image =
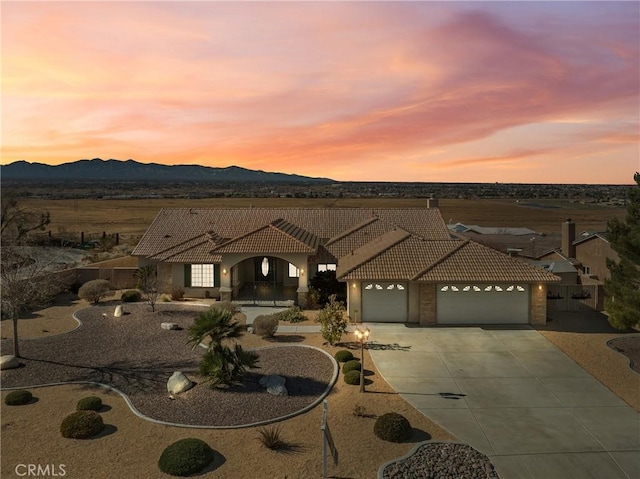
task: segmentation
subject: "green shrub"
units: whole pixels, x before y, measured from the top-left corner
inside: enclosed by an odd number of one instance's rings
[[[24,405],[28,403],[32,400],[32,393],[27,390],[17,390],[9,393],[5,398],[5,405]]]
[[[346,314],[346,309],[343,303],[336,300],[336,295],[330,295],[329,301],[321,311],[317,314],[316,322],[320,323],[322,336],[332,346],[341,339],[342,335],[346,332],[348,324],[348,317]]]
[[[199,472],[209,465],[214,459],[215,454],[212,448],[205,442],[196,438],[185,438],[170,445],[164,450],[158,462],[158,466],[161,471],[172,476],[187,476]]]
[[[128,290],[124,292],[123,292],[121,297],[121,301],[125,303],[130,302],[136,302],[141,301],[142,297],[139,291],[135,290]]]
[[[354,359],[349,361],[345,362],[342,368],[342,371],[345,375],[347,372],[354,371],[360,371],[361,367],[361,365],[360,361]]]
[[[258,430],[259,434],[259,439],[265,447],[274,450],[280,449],[285,444],[281,437],[281,431],[280,426],[270,426],[268,427],[261,428]]]
[[[84,410],[98,411],[102,409],[103,405],[101,398],[94,396],[89,396],[79,400],[76,406],[77,411],[86,411]]]
[[[351,351],[347,350],[340,350],[335,353],[334,358],[339,362],[346,362],[350,361],[354,359],[353,353]]]
[[[352,370],[347,372],[344,374],[344,382],[350,385],[360,385],[360,375],[361,377],[360,371],[356,370]]]
[[[220,309],[218,310],[224,311],[228,311],[232,316],[241,311],[238,305],[232,302],[228,301],[220,301],[222,302],[217,302],[212,305],[211,308]]]
[[[109,281],[101,279],[88,281],[79,288],[78,295],[80,298],[95,304],[99,303],[101,299],[108,296],[111,292],[112,287]]]
[[[378,417],[374,425],[374,432],[377,437],[383,440],[398,443],[410,439],[412,432],[411,426],[408,420],[403,416],[397,413],[388,413]]]
[[[60,431],[63,437],[77,439],[86,439],[94,436],[101,432],[104,428],[103,418],[97,412],[89,410],[84,410],[75,412],[66,417],[61,424]]]
[[[292,323],[297,323],[305,321],[307,319],[300,308],[296,306],[293,306],[274,314],[275,317],[280,321]]]
[[[185,291],[182,287],[178,286],[172,288],[171,293],[171,300],[176,301],[182,301],[184,298]]]
[[[277,331],[278,327],[278,319],[273,315],[260,315],[255,318],[253,322],[253,326],[255,334],[265,338],[270,338],[274,336]]]

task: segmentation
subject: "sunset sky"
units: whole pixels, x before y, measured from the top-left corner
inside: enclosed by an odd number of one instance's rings
[[[206,2],[41,2],[1,2],[2,51],[2,165],[18,160],[57,164],[88,158],[134,159],[146,163],[236,166],[350,181],[497,182],[536,183],[633,183],[633,172],[640,170],[640,2],[625,2]]]

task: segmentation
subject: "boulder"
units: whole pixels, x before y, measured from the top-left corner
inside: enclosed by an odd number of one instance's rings
[[[19,367],[20,365],[19,359],[12,355],[4,355],[0,356],[0,370],[11,369]]]
[[[124,313],[122,304],[115,307],[114,317],[121,317],[123,314]]]
[[[169,379],[167,383],[167,389],[170,394],[178,394],[190,389],[194,384],[188,379],[184,373],[180,371],[175,371]]]
[[[259,382],[261,386],[265,387],[268,393],[273,395],[284,396],[288,395],[288,392],[285,386],[286,379],[282,377],[277,375],[268,375],[261,378]]]
[[[179,330],[180,328],[178,324],[176,323],[165,322],[161,323],[161,329],[168,330]]]

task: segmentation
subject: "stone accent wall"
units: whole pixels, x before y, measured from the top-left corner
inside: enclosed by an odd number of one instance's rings
[[[422,283],[420,285],[419,320],[421,326],[435,326],[437,317],[436,302],[436,284]]]
[[[536,326],[545,325],[547,316],[547,289],[546,284],[533,284],[531,287],[530,321],[530,324]]]

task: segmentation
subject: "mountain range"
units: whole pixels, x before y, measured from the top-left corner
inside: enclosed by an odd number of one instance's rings
[[[221,168],[217,167],[207,167],[196,165],[163,165],[155,163],[141,163],[131,159],[124,161],[114,159],[104,160],[96,158],[91,160],[87,159],[56,165],[18,161],[5,165],[0,165],[0,177],[4,180],[39,181],[81,181],[85,180],[134,181],[186,181],[255,182],[280,183],[330,183],[335,181],[328,178],[309,177],[298,175],[247,169],[235,166]]]

